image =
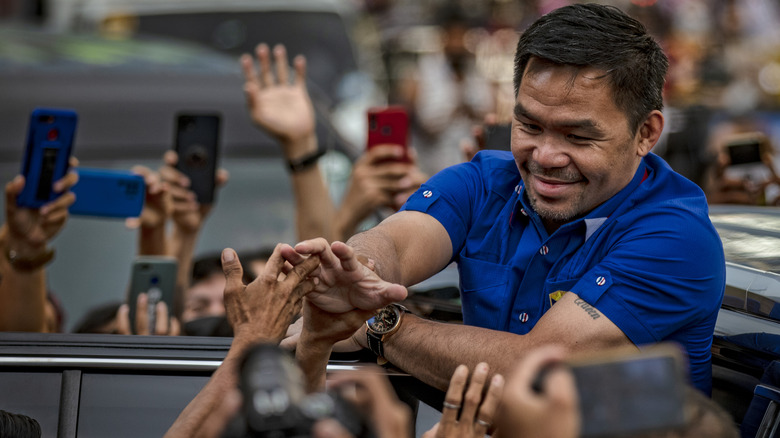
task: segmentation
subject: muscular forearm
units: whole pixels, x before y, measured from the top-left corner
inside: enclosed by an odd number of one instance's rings
[[[352,237],[347,243],[354,248],[357,255],[374,260],[375,272],[384,280],[406,286],[412,285],[430,277],[447,266],[452,254],[452,245],[447,231],[436,219],[422,212],[410,211],[402,211],[389,217],[376,227]]]
[[[376,227],[353,236],[346,243],[355,250],[356,255],[365,257],[374,261],[373,269],[383,280],[394,283],[406,284],[402,282],[401,266],[398,252],[393,239],[380,228]]]
[[[426,383],[442,390],[446,390],[453,372],[458,365],[465,364],[472,370],[480,362],[489,363],[491,372],[505,375],[532,346],[519,335],[463,325],[442,323],[426,320],[407,314],[404,318],[401,328],[384,343],[385,356],[391,363]]]

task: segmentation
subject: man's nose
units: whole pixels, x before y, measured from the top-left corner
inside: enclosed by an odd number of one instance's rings
[[[544,168],[558,168],[565,167],[570,163],[570,158],[566,152],[565,146],[562,144],[561,140],[552,135],[543,135],[533,152],[532,157],[534,161]]]

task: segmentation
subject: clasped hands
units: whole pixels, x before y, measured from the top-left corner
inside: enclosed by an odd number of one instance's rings
[[[351,321],[345,326],[328,341],[335,343],[346,339],[348,343],[334,346],[335,351],[352,351],[360,349],[359,345],[349,341],[351,335],[361,328],[362,324],[374,311],[394,302],[402,301],[408,294],[404,286],[383,280],[373,269],[373,261],[369,260],[360,261],[352,248],[344,243],[337,241],[329,244],[323,237],[302,242],[293,247],[287,246],[281,247],[281,254],[289,265],[298,266],[311,257],[319,258],[319,265],[309,274],[315,284],[313,290],[306,295],[306,305],[316,308],[317,320],[326,316],[333,321]],[[304,317],[290,327],[281,345],[286,348],[295,348],[301,331],[305,330],[304,326],[318,323],[314,321],[308,321],[306,315],[312,312],[304,312]]]

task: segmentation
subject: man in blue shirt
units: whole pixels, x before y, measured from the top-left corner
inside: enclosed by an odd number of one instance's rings
[[[443,170],[420,188],[401,211],[374,228],[343,243],[324,244],[322,240],[304,242],[295,247],[299,253],[317,254],[322,258],[321,285],[311,299],[331,312],[344,312],[354,307],[367,309],[392,297],[403,297],[397,286],[377,282],[374,277],[402,285],[414,285],[455,261],[458,265],[465,325],[444,324],[407,315],[392,317],[390,333],[373,337],[364,330],[351,338],[362,347],[369,347],[400,368],[430,384],[445,389],[453,370],[462,362],[472,369],[480,360],[489,363],[492,371],[506,374],[529,349],[550,343],[563,344],[571,353],[669,340],[676,341],[688,352],[692,383],[705,393],[711,391],[710,344],[725,282],[725,264],[721,243],[708,218],[706,198],[694,184],[672,171],[661,159],[649,152],[663,131],[662,92],[668,60],[641,24],[615,8],[596,5],[571,5],[539,18],[520,38],[515,57],[515,104],[510,153],[483,151],[468,163]],[[365,257],[366,266],[356,263],[356,257]]]

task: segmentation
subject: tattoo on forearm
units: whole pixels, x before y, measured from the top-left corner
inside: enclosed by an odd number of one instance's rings
[[[593,307],[583,300],[578,297],[574,302],[574,304],[582,308],[593,320],[598,319],[601,315],[596,308]]]

